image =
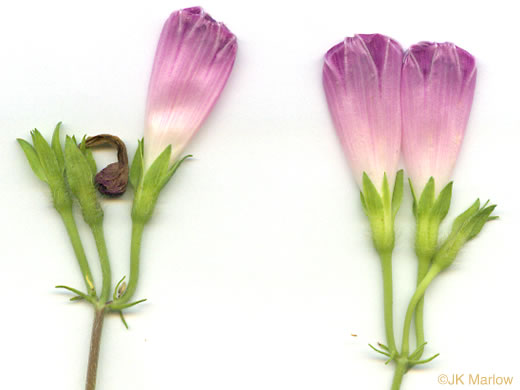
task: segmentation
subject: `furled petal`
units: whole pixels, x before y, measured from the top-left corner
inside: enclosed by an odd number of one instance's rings
[[[356,35],[345,40],[332,48],[326,53],[323,71],[323,83],[331,114],[338,134],[358,184],[361,184],[362,175],[364,171],[379,189],[386,171],[391,184],[396,173],[400,150],[401,136],[400,84],[403,50],[397,42],[380,34]]]
[[[237,46],[236,38],[222,23],[214,21],[200,6],[173,12],[165,24],[158,43],[149,86],[146,118],[145,141],[145,166],[149,167],[154,160],[168,145],[172,145],[172,163],[179,158],[181,152],[198,129],[211,110],[220,94],[229,76],[236,56]]]
[[[437,191],[441,190],[449,181],[464,135],[473,99],[476,77],[475,59],[466,51],[450,43],[435,43],[423,42],[411,47],[406,54],[403,67],[401,97],[403,125],[403,141],[402,146],[406,168],[417,192],[420,193],[431,176],[434,177]]]

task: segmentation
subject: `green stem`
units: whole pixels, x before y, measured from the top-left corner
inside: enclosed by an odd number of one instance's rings
[[[106,311],[105,308],[96,308],[94,320],[92,329],[91,338],[89,357],[88,363],[86,383],[86,390],[95,390],[96,384],[98,362],[99,360],[100,345],[103,325]]]
[[[109,259],[105,240],[103,227],[101,222],[97,224],[91,225],[91,229],[95,240],[99,256],[103,280],[101,293],[99,301],[104,305],[108,300],[110,295],[111,285],[111,271]]]
[[[65,226],[74,251],[89,295],[95,297],[96,293],[92,275],[81,240],[74,217],[72,212],[72,208],[67,208],[64,210],[57,210],[61,216]]]
[[[403,376],[404,376],[406,372],[408,367],[407,360],[405,359],[398,359],[396,367],[392,384],[391,389],[392,390],[399,390],[402,382]]]
[[[415,322],[416,342],[417,347],[421,345],[425,342],[424,325],[424,295],[418,302],[416,307],[415,314]],[[419,286],[420,282],[424,279],[429,269],[431,261],[431,258],[427,257],[420,257],[418,263],[417,282],[417,286]],[[420,348],[417,355],[414,359],[419,360],[423,353],[424,348]]]
[[[383,281],[384,303],[384,318],[386,337],[389,348],[391,352],[397,352],[397,348],[394,335],[393,322],[393,294],[392,271],[392,254],[391,253],[381,253],[380,256],[382,269]]]
[[[407,358],[409,351],[409,336],[412,319],[414,313],[417,305],[423,296],[427,288],[432,281],[438,274],[442,270],[434,264],[430,268],[422,280],[419,284],[414,294],[411,299],[406,313],[404,326],[403,331],[403,336],[401,352],[401,356]]]
[[[137,286],[139,274],[141,244],[143,232],[145,224],[141,222],[136,222],[134,219],[132,226],[131,248],[130,259],[130,275],[127,287],[123,295],[114,301],[115,302],[109,306],[116,311],[118,307],[123,305],[129,301],[135,293]]]

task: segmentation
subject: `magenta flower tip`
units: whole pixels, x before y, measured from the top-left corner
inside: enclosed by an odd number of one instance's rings
[[[438,192],[448,183],[462,143],[473,99],[477,72],[475,59],[471,54],[451,43],[442,43],[422,42],[411,47],[405,55],[403,67],[401,95],[403,118],[403,154],[406,167],[417,192],[421,192],[428,179],[433,176],[436,182],[436,188]]]
[[[363,171],[367,174],[378,188],[381,186],[385,171],[390,181],[394,179],[399,158],[401,137],[400,84],[403,50],[395,40],[380,34],[360,34],[346,39],[330,49],[325,56],[323,71],[323,83],[331,114],[339,137],[358,183],[361,184]]]
[[[419,68],[425,78],[432,72],[432,65],[441,62],[446,66],[455,68],[456,71],[461,73],[463,83],[471,79],[476,71],[476,62],[474,57],[467,51],[449,42],[443,43],[425,42],[421,42],[410,47],[405,54],[404,60],[405,64],[411,61]]]
[[[173,12],[165,23],[158,44],[149,85],[145,134],[145,164],[148,168],[154,160],[168,145],[172,145],[172,162],[177,160],[188,142],[200,127],[215,104],[227,81],[236,58],[237,42],[236,38],[224,24],[215,20],[200,7],[193,7]]]

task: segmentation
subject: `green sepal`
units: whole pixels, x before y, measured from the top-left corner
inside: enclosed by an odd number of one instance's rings
[[[360,199],[363,210],[364,211],[367,216],[368,214],[368,213],[365,199],[362,191],[360,191]]]
[[[363,193],[366,207],[368,214],[380,214],[383,210],[383,200],[381,196],[372,182],[366,173],[364,171],[362,180],[363,186]]]
[[[60,137],[60,132],[61,122],[58,122],[53,133],[51,144],[51,146],[53,150],[57,160],[59,166],[62,173],[64,172],[64,158],[63,151],[61,146]]]
[[[430,178],[422,192],[419,201],[417,205],[417,215],[419,216],[429,214],[431,209],[432,209],[435,201],[435,186],[433,177]]]
[[[387,176],[385,171],[383,176],[382,193],[381,199],[382,197],[383,207],[386,209],[390,209],[392,208],[391,201],[390,189]]]
[[[496,205],[492,205],[487,207],[483,207],[481,211],[473,218],[471,231],[468,236],[468,240],[472,239],[479,234],[486,222],[498,219],[498,216],[490,216],[496,207]]]
[[[417,217],[418,199],[417,198],[412,182],[410,178],[408,180],[410,189],[412,196],[413,200],[413,204],[412,208],[415,219]]]
[[[381,195],[376,188],[366,173],[363,173],[362,184],[363,189],[360,196],[362,205],[365,212],[369,219],[372,233],[373,244],[380,255],[391,253],[394,247],[394,218],[392,202],[390,194],[388,179],[385,172],[383,179]]]
[[[453,182],[448,183],[442,190],[436,198],[435,195],[435,182],[432,176],[421,194],[418,202],[412,183],[410,181],[410,186],[414,200],[414,213],[417,223],[415,250],[420,261],[425,261],[430,262],[437,248],[438,236],[440,226],[447,214],[450,208]]]
[[[488,202],[481,207],[478,199],[465,211],[456,218],[452,226],[452,230],[435,255],[433,259],[433,263],[438,265],[441,269],[445,269],[452,264],[461,248],[465,245],[466,242],[472,239],[479,234],[486,222],[497,218],[491,215],[497,205],[493,205],[487,206]]]
[[[32,169],[39,178],[48,184],[51,191],[54,206],[59,212],[71,207],[72,201],[65,182],[63,171],[60,167],[56,155],[54,151],[38,130],[34,129],[31,133],[34,147],[24,140],[18,140],[28,159]]]
[[[156,159],[152,164],[149,169],[144,172],[139,167],[140,163],[139,159],[142,159],[143,147],[141,142],[138,148],[137,155],[140,155],[132,165],[137,164],[135,167],[132,180],[137,184],[137,188],[135,192],[132,213],[132,218],[134,222],[146,223],[152,215],[158,196],[164,185],[168,182],[179,167],[190,155],[188,155],[176,162],[170,168],[170,158],[172,148],[170,144]]]
[[[167,176],[169,167],[171,152],[172,148],[169,144],[164,151],[159,155],[146,172],[143,181],[143,187],[148,188],[152,188],[159,192],[162,188],[164,184],[165,177]]]
[[[138,146],[133,159],[130,170],[129,175],[129,181],[135,190],[138,186],[140,181],[143,174],[144,168],[144,150],[143,139],[138,140]]]
[[[99,203],[93,179],[94,175],[86,157],[77,145],[73,138],[67,136],[65,144],[65,162],[66,174],[70,189],[79,201],[85,221],[91,226],[101,223],[103,216],[103,212]]]
[[[85,135],[82,140],[82,141],[80,145],[80,149],[83,154],[84,155],[89,166],[91,171],[92,175],[95,176],[97,172],[97,165],[93,156],[92,150],[86,147],[86,135]]]
[[[432,207],[430,214],[434,218],[441,221],[445,218],[450,208],[452,192],[453,182],[449,182],[440,193]]]
[[[175,163],[167,172],[168,173],[164,176],[163,181],[161,184],[161,188],[164,187],[171,178],[175,173],[182,163],[187,159],[193,157],[192,155],[186,155],[181,159],[176,162]]]
[[[470,207],[458,216],[457,216],[452,225],[452,232],[458,231],[480,208],[480,201],[478,198]]]
[[[48,143],[37,129],[34,129],[31,133],[32,138],[34,147],[39,158],[42,167],[45,172],[45,174],[47,181],[51,186],[63,182],[63,175],[53,150]]]
[[[395,181],[391,204],[392,204],[392,213],[394,219],[399,209],[402,202],[404,185],[404,173],[402,169],[397,172],[396,176]]]
[[[36,151],[32,145],[28,142],[22,139],[18,138],[17,140],[21,147],[28,161],[31,168],[36,176],[41,180],[47,183],[47,179],[39,158]]]
[[[146,223],[150,219],[156,204],[158,196],[162,188],[165,175],[168,173],[171,150],[171,144],[156,158],[148,170],[144,173],[144,177],[140,180],[136,191],[134,197],[132,212],[132,218],[134,222]]]

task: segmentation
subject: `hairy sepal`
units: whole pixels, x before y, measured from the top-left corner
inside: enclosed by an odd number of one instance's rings
[[[55,130],[53,137],[52,145],[51,147],[38,130],[34,129],[31,134],[34,147],[28,142],[21,139],[17,139],[22,148],[33,171],[38,178],[48,184],[51,192],[55,208],[59,211],[71,208],[72,201],[66,184],[60,159],[63,153],[59,141],[59,123]]]
[[[99,203],[94,183],[94,175],[92,166],[85,154],[77,144],[74,138],[67,137],[65,144],[65,169],[66,175],[71,191],[78,200],[80,205],[85,222],[91,226],[94,226],[101,223],[103,218],[103,212]]]
[[[439,228],[449,211],[451,201],[453,182],[448,183],[441,191],[437,197],[435,195],[435,179],[431,177],[422,192],[418,201],[411,181],[410,186],[414,202],[414,214],[416,218],[417,225],[416,238],[416,253],[419,259],[429,262],[435,253],[437,248]]]
[[[394,220],[402,199],[403,185],[403,181],[402,170],[396,176],[393,193],[391,194],[386,172],[384,176],[380,194],[366,173],[363,173],[363,189],[360,194],[362,207],[369,219],[372,232],[372,236],[375,248],[381,254],[388,254],[392,252],[394,247]]]
[[[457,217],[453,223],[451,232],[444,242],[443,242],[433,259],[433,263],[437,265],[442,269],[449,267],[453,262],[461,249],[468,241],[473,239],[480,233],[484,226],[489,221],[498,218],[491,215],[497,206],[484,204],[481,208],[478,198],[469,208]]]
[[[160,192],[186,158],[191,156],[186,156],[175,163],[170,168],[171,144],[157,157],[148,170],[144,171],[144,168],[142,167],[143,147],[141,143],[137,153],[140,153],[139,157],[136,156],[132,165],[133,173],[132,181],[137,184],[137,189],[135,193],[132,211],[132,219],[141,223],[145,223],[151,218]]]

